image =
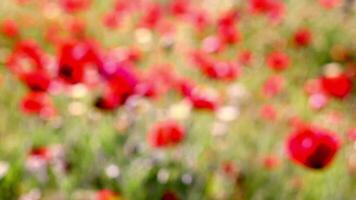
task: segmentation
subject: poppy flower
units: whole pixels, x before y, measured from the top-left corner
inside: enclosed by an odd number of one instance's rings
[[[165,121],[154,124],[149,131],[148,136],[148,143],[153,147],[158,148],[162,148],[171,146],[179,144],[185,138],[185,134],[186,134],[183,126],[181,126],[178,122],[174,121]]]
[[[352,82],[350,78],[344,73],[340,73],[339,75],[333,76],[323,76],[321,79],[322,88],[323,88],[326,93],[333,97],[340,99],[342,99],[346,97],[351,93],[352,89]]]
[[[291,134],[287,140],[287,152],[290,159],[295,162],[309,168],[314,169],[321,169],[327,167],[331,163],[334,158],[340,147],[340,140],[338,136],[334,133],[330,131],[317,128],[309,126],[299,127]]]
[[[150,4],[144,9],[144,13],[141,20],[141,24],[140,25],[147,28],[152,29],[157,27],[162,18],[162,14],[163,15],[161,6],[158,4]]]
[[[104,15],[103,20],[104,25],[108,28],[113,29],[117,28],[120,24],[121,23],[121,19],[119,15],[118,16],[117,12],[109,12]]]
[[[272,170],[277,169],[280,165],[281,164],[280,161],[279,157],[276,155],[270,154],[272,155],[266,155],[263,159],[263,164],[266,169]]]
[[[356,128],[354,128],[350,129],[347,133],[347,138],[351,141],[356,141]]]
[[[282,71],[286,69],[290,64],[290,60],[288,55],[282,52],[276,51],[271,53],[270,53],[267,58],[267,66],[272,69],[276,71]]]
[[[42,71],[38,70],[34,71],[33,71],[25,73],[21,75],[20,80],[21,78],[26,85],[27,85],[30,90],[39,92],[43,92],[47,91],[50,85],[51,81],[51,80],[50,76],[46,73]]]
[[[275,96],[279,94],[284,90],[285,84],[285,79],[283,76],[277,75],[273,75],[269,77],[268,78],[263,85],[262,89],[263,95],[270,98]]]
[[[270,19],[276,22],[277,22],[281,21],[283,16],[284,16],[285,11],[285,7],[283,2],[279,0],[249,0],[249,7],[251,12],[255,14],[264,14],[270,17]]]
[[[267,104],[267,105],[262,106],[261,111],[260,109],[260,114],[263,119],[266,120],[271,121],[275,121],[277,118],[278,114],[276,108],[272,105]]]
[[[222,61],[214,60],[206,54],[199,52],[195,52],[197,53],[193,53],[193,61],[203,74],[210,78],[218,80],[232,81],[239,77],[241,72],[240,68],[242,68],[237,64],[239,63],[235,63],[227,61]]]
[[[91,2],[91,0],[60,0],[59,3],[66,12],[71,13],[81,11],[87,9]]]
[[[15,48],[11,55],[9,57],[7,61],[7,65],[10,70],[17,75],[28,71],[37,70],[41,70],[45,69],[46,59],[44,52],[41,49],[37,44],[37,43],[31,40],[25,40],[17,43]],[[23,62],[25,61],[29,61],[27,63]]]
[[[178,200],[180,199],[175,192],[170,191],[166,191],[166,193],[165,191],[161,198],[161,200]]]
[[[253,56],[252,52],[248,50],[243,50],[245,51],[241,51],[238,55],[238,62],[245,66],[247,66],[251,65],[251,64],[253,60]]]
[[[1,22],[0,32],[7,36],[7,37],[12,38],[18,37],[20,33],[19,28],[15,20],[7,19]]]
[[[189,96],[187,96],[188,99],[191,103],[194,109],[201,110],[213,111],[217,110],[217,109],[219,105],[218,101],[218,97],[216,93],[210,93],[209,91],[197,89],[194,89]]]
[[[181,16],[186,14],[189,13],[190,9],[190,6],[189,1],[185,0],[172,0],[169,5],[169,9],[171,13],[175,16]]]
[[[38,147],[32,148],[29,154],[30,157],[33,158],[40,159],[46,161],[50,160],[52,156],[51,153],[50,149],[48,149],[48,148],[44,146],[42,146]]]
[[[231,161],[224,161],[222,164],[222,170],[224,173],[226,175],[230,177],[236,177],[238,174],[239,170],[235,164]]]
[[[203,10],[194,10],[190,12],[189,19],[193,26],[193,27],[197,29],[197,31],[201,32],[205,30],[211,22],[210,21],[209,15]]]
[[[21,104],[21,108],[24,113],[30,114],[34,114],[39,115],[44,118],[49,118],[55,115],[55,110],[50,99],[47,95],[47,94],[40,92],[30,92],[22,99]]]
[[[70,41],[63,44],[60,48],[58,58],[59,59],[58,64],[58,77],[67,83],[72,84],[83,82],[85,78],[85,70],[87,66],[93,65],[97,67],[101,67],[102,61],[98,51],[96,47],[93,43],[85,41],[81,42],[74,41]]]
[[[117,194],[112,191],[107,189],[102,189],[104,190],[101,190],[97,192],[96,191],[96,196],[95,200],[117,200],[119,199],[117,195]]]
[[[206,38],[202,41],[202,50],[207,53],[215,53],[220,52],[225,48],[225,44],[223,43],[219,37],[215,36],[210,36]]]
[[[94,103],[95,107],[104,111],[112,111],[116,109],[122,102],[123,100],[120,99],[120,96],[115,93],[111,91],[104,94],[97,98],[95,102]]]
[[[309,46],[312,41],[312,34],[309,29],[305,28],[300,28],[294,33],[293,40],[295,45],[299,47],[305,47]]]
[[[332,9],[341,5],[342,1],[343,0],[319,0],[319,3],[323,8],[328,9]]]
[[[215,90],[203,89],[195,85],[195,83],[189,80],[185,79],[175,81],[177,82],[175,87],[191,104],[194,109],[199,110],[214,111],[218,109],[219,105],[219,99],[218,95]]]

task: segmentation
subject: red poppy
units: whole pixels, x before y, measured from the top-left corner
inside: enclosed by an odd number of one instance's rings
[[[44,118],[49,118],[55,115],[55,110],[50,99],[45,93],[37,92],[30,92],[22,99],[21,106],[23,112],[30,114],[35,114],[39,115]]]
[[[112,191],[107,189],[105,189],[98,191],[96,194],[96,199],[94,200],[114,200],[118,198],[117,194]]]
[[[115,29],[116,28],[120,25],[121,21],[121,19],[119,15],[118,16],[117,12],[109,12],[105,14],[103,18],[103,22],[105,26],[111,29]]]
[[[230,81],[234,80],[238,77],[239,77],[241,72],[240,69],[241,67],[236,63],[231,62],[227,61],[222,61],[214,60],[206,54],[198,52],[194,53],[193,54],[193,60],[194,62],[204,75],[205,75],[210,78],[220,80]]]
[[[267,58],[267,63],[268,67],[276,71],[282,71],[286,69],[290,64],[290,60],[287,54],[286,54],[282,52],[276,51],[271,53],[270,53]]]
[[[249,6],[252,13],[261,14],[265,14],[270,17],[270,19],[276,22],[282,21],[281,20],[284,15],[285,9],[284,3],[282,1],[278,0],[249,0]]]
[[[280,165],[281,164],[280,161],[279,157],[276,155],[270,154],[272,155],[268,155],[263,158],[263,164],[266,169],[272,170],[277,169]]]
[[[337,98],[342,99],[346,97],[351,93],[352,89],[352,82],[350,78],[344,73],[341,73],[340,75],[334,76],[329,77],[325,76],[321,78],[321,83],[323,88],[326,93],[333,97]]]
[[[164,121],[162,122],[157,123],[149,130],[148,137],[148,143],[153,147],[158,148],[162,148],[167,147],[178,144],[183,140],[185,136],[185,132],[184,127],[179,124],[178,122],[174,121]]]
[[[9,19],[2,21],[0,29],[0,32],[7,36],[7,37],[12,38],[18,37],[20,33],[19,28],[16,22],[16,21]]]
[[[273,97],[279,94],[284,90],[285,84],[285,79],[283,76],[277,75],[273,75],[268,78],[263,85],[262,90],[263,94],[267,97]]]
[[[309,46],[312,41],[312,34],[309,29],[305,28],[300,28],[294,33],[293,40],[295,45],[299,47],[305,47]]]
[[[172,0],[170,3],[169,8],[172,14],[176,16],[181,16],[186,14],[189,13],[190,9],[190,5],[188,0]]]
[[[91,2],[91,0],[60,0],[60,4],[64,10],[70,13],[81,11],[87,9]]]
[[[70,84],[74,84],[79,83],[84,81],[85,77],[85,72],[86,66],[93,65],[97,67],[101,67],[102,61],[99,53],[95,45],[91,42],[84,41],[82,42],[74,41],[70,41],[63,44],[59,50],[58,73],[59,78],[66,82]]]
[[[35,70],[41,70],[45,69],[46,59],[45,55],[41,49],[37,44],[37,43],[31,40],[25,40],[19,42],[10,56],[7,61],[7,65],[12,72],[18,75],[19,74],[30,71]],[[28,61],[27,65],[22,61]]]
[[[238,55],[238,62],[245,66],[247,66],[251,65],[251,64],[253,60],[253,56],[252,52],[248,50],[245,50],[241,52]]]
[[[33,71],[22,74],[20,77],[22,80],[32,91],[43,92],[47,91],[50,85],[51,81],[51,79],[49,75],[43,71],[37,70],[35,71]]]
[[[158,4],[150,4],[144,9],[144,13],[141,20],[141,24],[140,25],[147,28],[152,29],[157,27],[162,18],[162,14],[163,15],[161,6]]]
[[[309,168],[316,169],[320,169],[328,166],[334,158],[340,147],[340,140],[338,136],[334,133],[330,131],[308,126],[304,127],[300,127],[290,135],[287,141],[287,151],[289,156],[291,160],[304,166]]]
[[[51,152],[47,147],[41,146],[40,147],[36,147],[32,149],[31,150],[29,154],[30,157],[33,158],[39,159],[47,161],[52,158]]]
[[[278,115],[276,108],[272,105],[267,104],[267,105],[262,106],[260,113],[261,117],[265,120],[272,121],[276,120]]]
[[[176,88],[183,96],[189,100],[194,109],[199,110],[215,111],[219,106],[219,99],[218,94],[214,91],[210,92],[207,90],[202,89],[197,87],[192,81],[185,79],[181,79],[183,80],[178,80],[176,84]]]
[[[341,5],[342,4],[342,0],[319,0],[319,4],[326,9],[332,9]]]
[[[175,192],[170,191],[166,191],[166,193],[165,191],[161,198],[161,200],[179,200],[179,198]]]
[[[203,31],[207,28],[210,23],[210,19],[208,14],[203,10],[195,10],[190,12],[189,18],[192,24],[199,32]]]

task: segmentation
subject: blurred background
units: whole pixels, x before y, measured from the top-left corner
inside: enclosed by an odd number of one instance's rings
[[[223,200],[264,200],[268,199],[349,200],[355,199],[356,191],[356,16],[356,3],[351,0],[91,0],[0,0],[0,200],[141,200],[198,200],[202,199]]]

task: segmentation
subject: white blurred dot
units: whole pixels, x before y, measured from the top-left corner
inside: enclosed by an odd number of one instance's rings
[[[112,164],[108,166],[105,170],[106,175],[110,178],[116,178],[120,175],[120,171],[119,167],[113,164]]]
[[[164,169],[160,169],[157,175],[157,178],[160,183],[167,183],[169,179],[169,174],[168,170]]]
[[[227,122],[233,121],[234,120],[238,117],[239,113],[239,111],[236,107],[232,106],[227,106],[220,108],[217,112],[217,118],[222,121]]]
[[[82,84],[78,84],[74,85],[71,89],[71,96],[74,98],[81,98],[85,97],[88,93],[88,90],[86,86]]]
[[[184,174],[182,177],[182,182],[187,185],[191,184],[193,180],[192,176],[189,174]]]
[[[7,162],[1,161],[0,162],[0,179],[4,177],[8,171],[9,167],[9,164]]]
[[[84,104],[81,102],[74,101],[76,102],[71,102],[68,107],[68,110],[70,114],[74,116],[78,116],[84,114],[86,112],[86,108]]]

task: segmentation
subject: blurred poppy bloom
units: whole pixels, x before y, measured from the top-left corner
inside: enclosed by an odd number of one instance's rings
[[[197,110],[201,110],[214,111],[218,109],[219,105],[219,97],[216,91],[215,90],[203,89],[195,85],[195,83],[190,81],[186,79],[181,79],[183,80],[178,80],[176,84],[176,88],[191,104],[193,108]]]
[[[21,78],[26,85],[27,85],[30,90],[40,92],[45,92],[49,88],[51,81],[51,80],[50,76],[46,73],[42,71],[38,70],[34,71],[32,71],[21,75],[20,80]]]
[[[184,127],[175,121],[162,121],[164,122],[159,122],[153,125],[149,131],[148,136],[148,143],[153,147],[158,148],[162,148],[167,147],[178,144],[185,138],[185,132]]]
[[[101,190],[97,192],[96,191],[96,196],[95,200],[119,200],[119,199],[116,193],[112,192],[113,191],[106,189],[102,189],[104,190]]]
[[[251,65],[251,64],[253,60],[253,56],[252,52],[248,50],[245,50],[241,52],[238,55],[238,62],[245,66],[247,66]]]
[[[178,200],[180,199],[175,192],[170,191],[166,191],[166,193],[165,191],[161,198],[161,200]]]
[[[188,0],[172,0],[170,3],[169,8],[170,12],[175,16],[180,16],[188,14],[191,8]]]
[[[105,14],[103,18],[103,22],[105,26],[111,29],[113,29],[117,28],[120,24],[122,19],[121,18],[116,12],[109,12]]]
[[[282,71],[286,69],[290,64],[290,60],[287,54],[286,54],[282,52],[276,51],[271,53],[270,53],[267,58],[267,63],[268,67],[276,71]]]
[[[270,98],[275,96],[282,92],[285,86],[285,79],[283,76],[277,75],[273,75],[269,77],[268,78],[263,85],[262,88],[263,95]]]
[[[241,67],[236,63],[231,62],[227,61],[222,61],[214,60],[206,54],[198,52],[194,53],[193,54],[193,61],[197,66],[203,74],[210,78],[218,80],[232,81],[233,80],[240,76],[241,71],[240,69]]]
[[[88,8],[91,2],[91,0],[60,0],[60,4],[64,10],[70,13],[76,12],[84,10]]]
[[[1,22],[0,32],[7,36],[7,37],[12,38],[18,37],[20,33],[19,28],[15,20],[7,19]]]
[[[21,106],[23,112],[26,113],[31,114],[35,114],[39,115],[44,118],[49,118],[55,115],[55,110],[50,99],[45,93],[37,92],[30,92],[22,99]]]
[[[67,83],[72,84],[83,82],[85,78],[85,73],[87,66],[101,67],[102,61],[100,56],[98,50],[95,45],[90,42],[84,41],[85,42],[70,41],[63,44],[60,48],[58,58],[59,59],[58,64],[58,74],[59,78]]]
[[[279,157],[275,155],[268,155],[263,158],[263,164],[266,169],[272,170],[277,169],[280,165],[281,164],[280,161]]]
[[[347,136],[350,141],[356,141],[356,128],[354,128],[350,129],[347,133]]]
[[[287,140],[287,149],[288,155],[291,160],[304,166],[309,168],[316,169],[321,169],[328,166],[334,158],[336,154],[340,147],[340,141],[337,135],[330,131],[312,127],[308,126],[304,127],[300,127],[295,131],[291,134]]]
[[[94,103],[95,107],[102,110],[107,111],[111,111],[115,110],[118,106],[120,106],[123,101],[124,100],[120,99],[120,96],[116,94],[116,93],[112,91],[109,91],[107,92],[99,97],[98,97]]]
[[[321,83],[323,88],[326,93],[333,97],[337,98],[342,99],[346,97],[351,93],[352,89],[352,82],[351,80],[346,74],[342,73],[341,74],[334,76],[325,76],[321,78]]]
[[[309,29],[305,28],[300,28],[294,33],[293,40],[295,45],[299,47],[305,47],[309,46],[312,41],[312,34]]]
[[[163,15],[161,6],[158,4],[149,4],[144,10],[143,16],[142,16],[140,25],[147,28],[152,29],[156,28],[161,20]]]
[[[36,42],[29,40],[23,40],[25,41],[20,41],[16,46],[14,50],[7,60],[7,65],[10,70],[15,74],[18,75],[22,73],[34,70],[41,70],[45,69],[45,67],[46,61],[44,52],[41,49],[37,44]]]
[[[332,9],[341,5],[342,4],[342,0],[319,0],[319,4],[326,9]]]
[[[276,108],[272,105],[265,105],[261,107],[260,113],[261,117],[265,120],[272,121],[276,120],[278,115]]]
[[[284,15],[285,11],[285,7],[283,2],[278,0],[249,0],[249,7],[251,12],[253,13],[260,14],[264,14],[270,17],[270,19],[276,22],[277,22],[281,21]]]
[[[46,147],[42,146],[40,147],[36,147],[32,149],[31,150],[29,154],[30,157],[33,158],[40,159],[46,161],[47,161],[52,158],[51,151]]]
[[[211,22],[210,21],[209,15],[203,10],[195,10],[190,12],[189,19],[193,26],[200,32],[205,30]]]

